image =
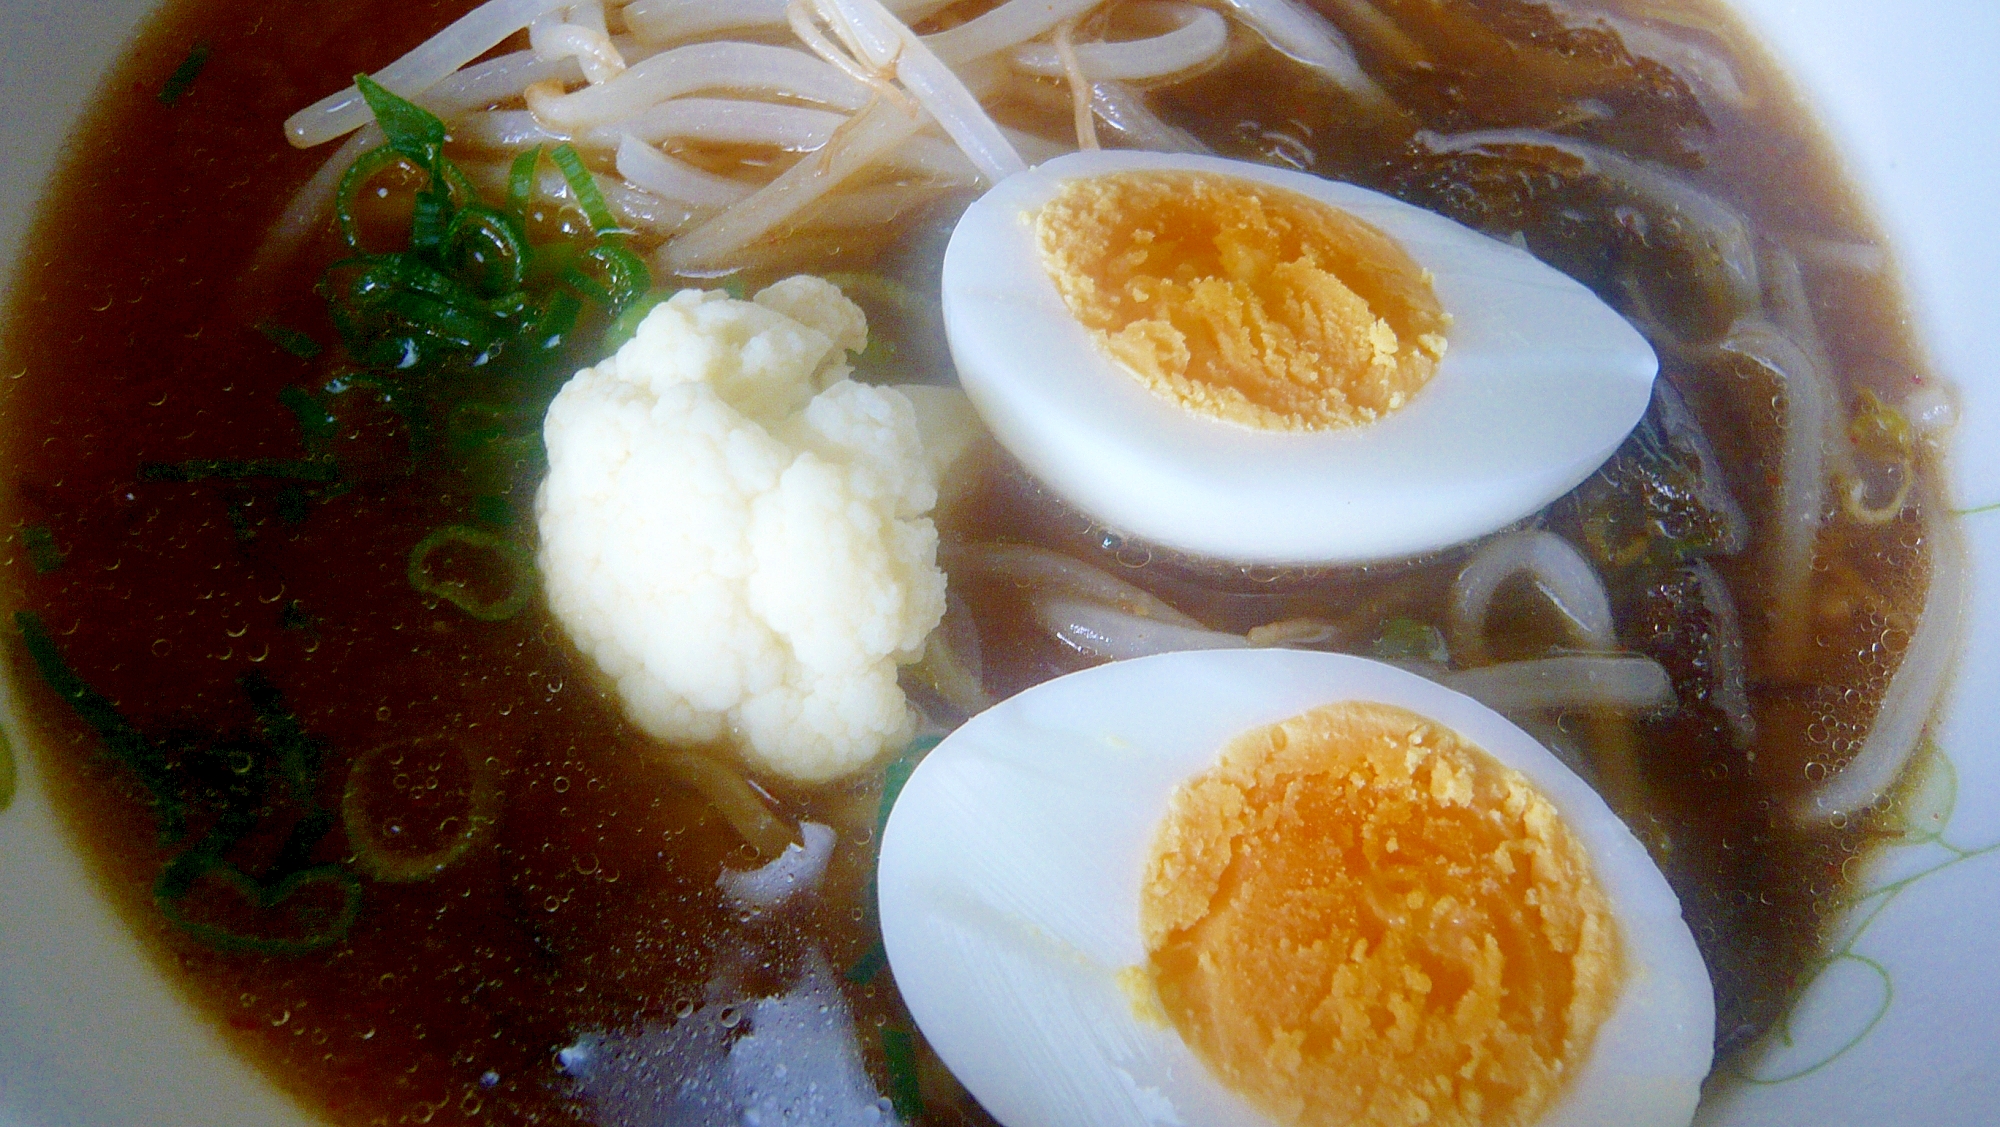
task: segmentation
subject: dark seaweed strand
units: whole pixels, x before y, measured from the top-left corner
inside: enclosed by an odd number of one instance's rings
[[[239,686],[251,701],[261,733],[279,755],[280,768],[294,799],[307,810],[294,827],[263,881],[284,880],[307,867],[311,854],[335,824],[335,813],[317,801],[325,744],[306,733],[298,717],[287,706],[280,690],[262,673],[252,672],[239,679]]]
[[[189,92],[197,78],[208,62],[212,52],[211,45],[205,41],[198,40],[193,45],[188,54],[172,73],[163,85],[157,96],[159,103],[172,108]]]
[[[131,767],[152,795],[160,821],[161,841],[171,844],[180,840],[186,831],[186,807],[173,788],[164,756],[159,747],[136,730],[111,700],[88,685],[63,658],[38,615],[29,611],[16,611],[14,618],[24,643],[42,677],[100,737],[113,757]]]
[[[67,556],[57,545],[50,529],[45,525],[32,525],[21,529],[20,538],[32,566],[37,575],[48,574],[59,569]]]
[[[261,798],[226,806],[215,824],[194,845],[170,859],[155,882],[153,896],[164,916],[197,940],[218,950],[290,956],[322,949],[344,938],[358,916],[361,896],[360,880],[338,864],[306,865],[309,855],[334,825],[333,812],[318,805],[316,795],[322,749],[286,707],[276,687],[254,673],[241,681],[295,796],[309,811],[294,827],[276,861],[261,880],[223,859],[226,852],[256,828]],[[62,656],[37,614],[19,610],[14,616],[25,646],[45,681],[99,734],[112,756],[131,767],[153,796],[163,843],[179,842],[186,833],[186,806],[173,789],[162,749],[137,731],[110,700],[84,682]],[[237,933],[189,918],[181,905],[202,878],[212,874],[246,894],[263,909],[274,909],[310,885],[332,883],[340,888],[340,908],[299,939],[276,939]]]
[[[335,482],[338,477],[338,468],[329,461],[302,459],[197,459],[179,462],[141,462],[138,475],[140,481],[195,482],[214,480],[239,480],[263,478],[324,483]]]

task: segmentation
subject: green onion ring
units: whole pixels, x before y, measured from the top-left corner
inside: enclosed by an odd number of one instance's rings
[[[478,528],[461,525],[448,525],[434,530],[411,550],[408,566],[408,582],[416,591],[449,601],[470,616],[481,621],[496,622],[511,618],[525,607],[533,592],[533,566],[527,552],[519,546]],[[497,553],[507,564],[513,575],[513,583],[505,597],[492,602],[480,601],[464,584],[434,579],[427,568],[430,554],[450,541]]]
[[[447,820],[461,817],[463,824],[442,847],[421,854],[399,853],[377,834],[367,808],[364,779],[373,761],[391,748],[422,754],[417,740],[382,745],[365,752],[353,762],[343,791],[340,812],[357,868],[373,879],[390,883],[409,883],[431,878],[463,857],[482,841],[497,821],[501,797],[496,768],[461,745],[453,745],[467,766],[471,782],[471,793],[464,813],[448,815]]]
[[[369,179],[391,165],[400,164],[420,172],[416,165],[390,145],[386,144],[361,155],[343,175],[337,190],[335,204],[335,216],[343,240],[348,247],[356,251],[362,251],[358,224],[353,216],[350,202],[359,188]]]

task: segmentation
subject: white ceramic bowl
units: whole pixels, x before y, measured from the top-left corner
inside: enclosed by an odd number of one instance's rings
[[[2000,801],[2000,759],[1982,729],[2000,715],[2000,556],[2000,511],[1962,517],[1976,572],[1969,640],[1938,739],[1959,784],[1941,836],[1885,851],[1862,881],[1869,897],[1792,1018],[1792,1042],[1762,1061],[1758,1078],[1729,1086],[1701,1112],[1708,1127],[1879,1127],[1887,1124],[1986,1127],[2000,1112]],[[1991,359],[1993,325],[2000,322],[2000,237],[1991,211],[2000,165],[2000,6],[1963,0],[1909,6],[1869,0],[1736,0],[1739,7],[1807,92],[1877,210],[1900,260],[1933,365],[1963,393],[1954,498],[1966,510],[2000,501],[2000,376]],[[310,1120],[228,1053],[157,975],[95,894],[49,812],[40,782],[24,761],[19,796],[0,817],[0,1127],[277,1127]],[[8,139],[0,171],[0,263],[12,263],[30,211],[72,120],[152,0],[7,0],[0,8],[0,124]]]

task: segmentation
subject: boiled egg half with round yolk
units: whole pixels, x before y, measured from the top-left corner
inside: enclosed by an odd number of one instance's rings
[[[1517,248],[1376,192],[1296,172],[1195,155],[1086,150],[1005,179],[971,206],[957,224],[942,266],[942,314],[961,383],[996,438],[1035,476],[1097,521],[1122,533],[1197,555],[1260,563],[1355,563],[1413,555],[1479,537],[1540,509],[1582,481],[1612,453],[1645,411],[1658,361],[1640,334],[1583,286]]]
[[[882,933],[898,988],[927,1040],[980,1103],[1009,1127],[1292,1125],[1482,1127],[1686,1127],[1712,1059],[1712,987],[1674,894],[1641,845],[1593,791],[1532,738],[1486,707],[1406,671],[1364,659],[1302,650],[1179,652],[1099,666],[1034,687],[971,719],[924,758],[897,799],[882,841],[879,876]]]

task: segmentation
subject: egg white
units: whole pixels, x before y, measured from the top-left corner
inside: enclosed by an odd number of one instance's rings
[[[1145,959],[1138,917],[1143,869],[1155,831],[1175,787],[1212,766],[1227,740],[1325,704],[1350,700],[1391,703],[1435,720],[1533,780],[1586,848],[1621,929],[1627,980],[1584,1065],[1538,1127],[1685,1127],[1711,1062],[1714,1012],[1710,983],[1675,896],[1638,841],[1591,789],[1534,740],[1489,708],[1406,671],[1352,656],[1285,650],[1179,652],[1101,666],[1039,685],[973,718],[930,753],[903,789],[884,834],[879,874],[881,924],[897,986],[926,1038],[979,1102],[1009,1127],[1212,1127],[1264,1123],[1264,1118],[1215,1080],[1175,1031],[1140,1021],[1117,976]]]
[[[1515,247],[1376,192],[1291,171],[1195,155],[1097,151],[1067,155],[1006,179],[973,204],[956,226],[942,266],[942,312],[961,383],[996,437],[1030,472],[1087,513],[1116,530],[1198,555],[1265,563],[1361,562],[1413,555],[1476,538],[1536,511],[1580,483],[1614,451],[1645,410],[1658,361],[1640,334],[1583,286]],[[1434,279],[1435,292],[1453,320],[1446,353],[1433,379],[1400,410],[1360,428],[1301,433],[1263,431],[1194,414],[1153,393],[1107,355],[1068,309],[1039,258],[1032,217],[1068,180],[1130,170],[1199,170],[1275,185],[1344,209],[1393,236]]]

